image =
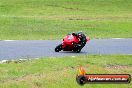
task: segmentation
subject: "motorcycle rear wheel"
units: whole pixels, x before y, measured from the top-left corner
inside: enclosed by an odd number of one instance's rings
[[[74,49],[73,50],[74,52],[79,53],[80,53],[81,49],[79,46],[75,45]]]
[[[81,50],[79,49],[74,52],[79,53],[80,53]]]

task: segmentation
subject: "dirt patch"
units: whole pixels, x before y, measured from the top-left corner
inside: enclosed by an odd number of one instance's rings
[[[93,18],[68,18],[68,20],[91,20]]]
[[[118,20],[123,20],[126,19],[124,20],[128,19],[132,19],[131,17],[126,17],[128,16],[124,17],[119,17],[115,16],[117,17],[105,16],[107,17],[84,17],[72,18],[68,18],[68,20],[93,20],[97,21],[108,20],[115,20],[113,21]]]
[[[115,65],[110,65],[110,64],[105,67],[108,69],[127,69],[132,68],[130,65],[117,65],[119,64]]]
[[[46,6],[57,7],[62,8],[67,10],[78,11],[86,11],[88,10],[78,8],[66,7],[58,5],[48,5]]]
[[[14,83],[18,83],[24,81],[28,81],[33,80],[31,81],[36,80],[38,80],[44,78],[45,78],[49,75],[45,74],[41,73],[43,74],[31,74],[18,77],[9,78],[2,80],[0,80],[1,83],[9,83],[7,84]],[[35,83],[34,82],[34,84],[35,84]],[[36,85],[37,85],[37,84],[36,83]]]
[[[74,8],[70,7],[71,8],[65,7],[61,7],[68,10],[79,11],[86,11],[88,10],[78,8]]]

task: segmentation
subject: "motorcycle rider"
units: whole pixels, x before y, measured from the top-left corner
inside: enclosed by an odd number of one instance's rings
[[[73,32],[72,35],[77,37],[79,40],[79,41],[77,45],[78,48],[82,49],[85,45],[87,40],[86,41],[86,36],[81,32],[76,32],[78,33]]]

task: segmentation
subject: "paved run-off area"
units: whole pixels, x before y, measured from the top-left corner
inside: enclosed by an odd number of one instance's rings
[[[118,39],[94,39],[90,40],[90,42],[86,44],[86,46],[82,49],[81,53],[66,52],[62,52],[64,51],[58,53],[54,52],[54,47],[55,49],[56,45],[60,44],[62,42],[59,40],[13,40],[15,41],[8,40],[4,41],[0,41],[0,60],[7,59],[5,60],[13,59],[30,58],[47,57],[64,56],[84,55],[85,54],[110,54],[108,55],[115,54],[132,54],[132,38],[124,39],[120,39],[116,38]]]

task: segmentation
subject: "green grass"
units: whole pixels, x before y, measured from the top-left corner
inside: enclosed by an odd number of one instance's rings
[[[66,34],[71,32],[82,31],[88,35],[92,38],[114,38],[118,37],[123,38],[132,38],[132,30],[131,32],[132,24],[132,0],[0,0],[0,40],[5,39],[16,39],[20,40],[25,39],[23,40],[40,39],[60,39]]]
[[[13,63],[15,62],[0,64],[0,88],[63,88],[80,88],[83,86],[78,85],[75,80],[76,75],[78,72],[78,68],[80,65],[84,67],[87,73],[90,74],[94,73],[95,74],[131,74],[132,76],[132,59],[131,61],[132,55],[112,55],[114,56],[108,55],[102,55],[104,56],[94,55],[89,56],[85,55],[87,56],[71,57],[61,57],[57,58],[53,57],[47,58],[42,58],[37,60],[33,60],[20,63]],[[126,88],[130,88],[132,87],[132,83],[128,84],[87,84],[82,87],[84,88]]]

